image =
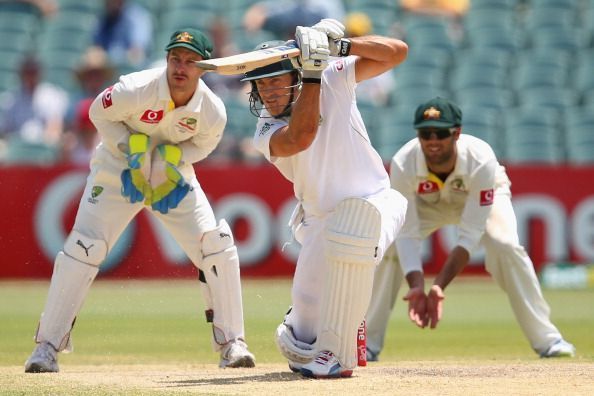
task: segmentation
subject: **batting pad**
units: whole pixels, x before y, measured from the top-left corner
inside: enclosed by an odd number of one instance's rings
[[[206,302],[213,311],[213,334],[215,351],[219,351],[223,345],[234,339],[244,338],[244,330],[239,261],[236,248],[230,228],[225,220],[221,220],[218,227],[204,234],[202,246],[203,257],[201,266],[206,282],[206,287],[203,287]]]
[[[318,350],[331,350],[344,368],[353,370],[357,365],[356,349],[358,328],[363,319],[370,301],[378,246],[381,232],[381,215],[378,209],[366,199],[350,198],[340,202],[334,213],[328,220],[326,232],[326,258],[329,266],[329,270],[322,301],[322,311],[320,321],[320,330],[317,346]]]

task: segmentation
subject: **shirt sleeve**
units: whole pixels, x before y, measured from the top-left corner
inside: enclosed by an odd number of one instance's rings
[[[470,180],[468,196],[460,221],[458,232],[459,236],[458,245],[464,248],[470,253],[476,248],[485,231],[486,223],[488,217],[493,203],[495,180],[495,175],[498,164],[494,158],[478,166],[470,176]]]
[[[116,156],[122,155],[122,151],[117,147],[121,143],[127,144],[130,131],[124,123],[137,106],[137,99],[131,90],[127,89],[124,83],[121,81],[106,89],[96,97],[91,106],[89,111],[89,115],[99,134],[104,145]]]
[[[390,178],[392,187],[403,195],[408,201],[407,209],[404,224],[395,242],[400,265],[405,275],[413,271],[418,271],[422,272],[421,245],[422,239],[420,235],[418,214],[417,212],[414,182],[414,178],[405,171],[404,165],[405,161],[400,162],[397,155],[392,159],[390,171]]]

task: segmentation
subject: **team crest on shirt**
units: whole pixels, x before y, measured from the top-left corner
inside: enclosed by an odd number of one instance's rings
[[[197,120],[195,118],[191,117],[184,117],[178,121],[177,125],[178,129],[181,133],[188,132],[194,132],[196,129],[197,124]]]
[[[263,126],[261,128],[259,132],[259,136],[261,136],[267,133],[270,129],[272,125],[271,123],[265,122]]]
[[[97,186],[93,186],[91,190],[91,197],[88,198],[88,202],[92,204],[96,204],[98,201],[96,198],[103,192],[104,188],[104,187],[96,185]]]
[[[451,186],[453,191],[462,192],[466,191],[466,188],[462,179],[458,178],[456,178],[451,182]]]

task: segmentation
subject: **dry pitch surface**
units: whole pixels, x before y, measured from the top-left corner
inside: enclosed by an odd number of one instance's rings
[[[0,395],[157,395],[161,394],[240,395],[413,395],[594,395],[594,362],[579,360],[560,359],[529,362],[509,361],[466,361],[462,362],[444,361],[384,363],[371,363],[367,367],[357,369],[352,378],[335,380],[310,380],[289,372],[285,365],[273,364],[263,364],[253,369],[219,369],[213,365],[197,365],[177,366],[173,365],[71,366],[62,367],[60,374],[24,374],[22,367],[0,367]]]

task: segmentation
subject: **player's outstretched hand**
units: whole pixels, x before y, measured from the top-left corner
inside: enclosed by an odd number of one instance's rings
[[[403,299],[403,300],[408,301],[408,314],[411,321],[421,328],[426,327],[428,321],[427,318],[427,297],[421,287],[414,287],[416,288],[411,288]]]
[[[439,285],[433,285],[430,290],[427,296],[427,314],[430,326],[431,329],[435,328],[442,317],[443,307],[443,301],[445,298],[443,291]]]
[[[304,79],[320,79],[323,71],[327,66],[330,53],[328,39],[327,35],[315,29],[308,27],[298,26],[296,29],[295,38],[297,45],[301,50],[301,54],[299,60],[302,70]]]

